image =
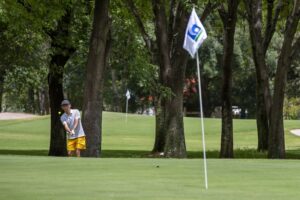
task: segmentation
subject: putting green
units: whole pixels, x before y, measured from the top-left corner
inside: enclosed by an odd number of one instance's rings
[[[300,193],[299,187],[300,183],[300,162],[292,160],[239,160],[220,160],[212,159],[208,160],[209,178],[209,188],[206,192],[203,186],[202,159],[186,159],[182,160],[172,159],[126,159],[122,158],[96,159],[56,158],[36,156],[0,156],[0,199],[19,200],[48,200],[52,199],[59,200],[135,200],[194,200],[198,199],[207,200],[221,200],[225,199],[236,200],[280,200],[284,199],[293,200],[299,199]]]

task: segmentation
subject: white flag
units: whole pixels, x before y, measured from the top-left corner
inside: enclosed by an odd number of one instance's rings
[[[129,90],[127,90],[126,95],[128,101],[131,97]]]
[[[206,33],[205,29],[199,19],[194,8],[193,8],[192,12],[190,16],[188,24],[186,30],[183,48],[187,50],[192,57],[194,58],[196,53],[203,42],[207,37],[207,33]]]

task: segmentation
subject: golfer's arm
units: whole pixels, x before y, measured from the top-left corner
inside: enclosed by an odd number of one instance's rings
[[[70,128],[68,127],[67,123],[64,123],[64,127],[67,132],[71,132]]]
[[[76,119],[75,117],[73,130],[75,130],[77,128],[79,120],[79,118]]]

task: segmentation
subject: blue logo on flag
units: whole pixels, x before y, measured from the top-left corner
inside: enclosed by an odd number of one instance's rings
[[[188,31],[188,35],[192,40],[197,41],[202,32],[202,29],[196,24],[194,24]]]

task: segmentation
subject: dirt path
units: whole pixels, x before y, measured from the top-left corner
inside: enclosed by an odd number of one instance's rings
[[[22,113],[17,113],[3,112],[5,113],[0,113],[0,120],[4,120],[19,119],[28,119],[40,117],[37,115]]]

